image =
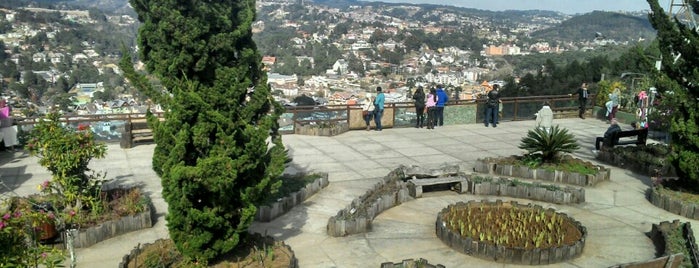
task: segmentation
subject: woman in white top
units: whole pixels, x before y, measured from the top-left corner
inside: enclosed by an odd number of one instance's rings
[[[553,113],[548,102],[544,102],[543,106],[542,107],[536,114],[536,123],[537,127],[541,128],[546,131],[549,132],[552,126],[553,117]]]
[[[366,124],[366,130],[369,131],[371,127],[370,128],[370,123],[372,119],[373,115],[373,112],[375,108],[373,104],[373,101],[370,93],[367,93],[363,101],[362,106],[362,111],[364,120]]]

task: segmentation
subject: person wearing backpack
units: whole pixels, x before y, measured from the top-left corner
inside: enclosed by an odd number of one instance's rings
[[[424,90],[422,86],[419,86],[416,90],[412,97],[414,99],[414,103],[416,110],[416,124],[415,128],[422,128],[424,123],[425,117],[425,95]]]
[[[499,122],[499,107],[500,103],[499,86],[498,84],[494,84],[492,90],[488,92],[486,102],[484,123],[487,128],[491,123],[495,128]]]

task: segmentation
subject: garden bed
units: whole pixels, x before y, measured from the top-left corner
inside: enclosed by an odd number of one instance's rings
[[[609,164],[615,166],[630,170],[644,175],[651,176],[663,175],[666,176],[674,176],[672,169],[666,159],[670,153],[670,149],[667,145],[661,144],[651,144],[644,146],[619,146],[612,148],[604,148],[597,153],[596,159]]]
[[[262,205],[258,208],[255,220],[262,222],[268,222],[284,214],[316,193],[329,185],[328,176],[327,172],[319,175],[320,177],[316,179],[312,182],[303,186],[300,190],[292,192],[287,196],[280,198],[276,201],[268,205]]]
[[[435,226],[437,235],[443,242],[456,251],[469,255],[497,262],[529,265],[550,264],[566,261],[579,257],[582,253],[585,244],[586,228],[577,221],[562,213],[555,212],[552,208],[544,210],[541,206],[531,205],[521,205],[516,202],[504,202],[498,200],[494,202],[482,202],[470,201],[466,203],[461,202],[451,205],[444,209],[438,214]]]
[[[398,263],[386,262],[381,264],[380,268],[444,268],[446,267],[440,264],[434,265],[430,264],[427,260],[421,258],[417,260],[409,259],[403,260],[402,262]]]
[[[386,210],[412,199],[409,194],[407,184],[402,179],[404,174],[402,168],[398,168],[390,173],[380,182],[376,184],[363,195],[355,199],[345,208],[339,211],[336,216],[329,217],[327,228],[327,234],[334,237],[339,237],[353,234],[364,233],[370,230],[372,221],[377,215]]]
[[[509,158],[494,158],[478,159],[475,164],[474,171],[480,173],[521,178],[541,180],[583,186],[593,186],[602,181],[608,181],[610,178],[610,169],[577,159],[578,164],[594,169],[594,174],[582,173],[574,171],[558,170],[555,166],[532,168],[523,164],[518,164],[514,157]],[[576,161],[569,157],[570,161]]]
[[[570,186],[562,187],[555,185],[549,185],[545,184],[524,182],[516,179],[499,178],[495,178],[475,176],[471,176],[468,181],[468,192],[477,195],[493,195],[527,199],[559,204],[577,204],[585,202],[585,189],[581,187],[574,187]]]
[[[222,257],[216,264],[209,265],[208,267],[264,267],[287,268],[298,268],[298,261],[292,249],[282,241],[275,241],[270,237],[264,237],[258,234],[253,234],[246,240],[241,242],[236,250],[227,256]],[[170,267],[188,267],[197,266],[193,263],[187,262],[184,258],[177,250],[171,239],[160,239],[150,243],[140,245],[131,250],[131,252],[123,257],[118,267],[123,268]]]
[[[699,219],[699,203],[695,201],[691,201],[686,198],[682,197],[683,193],[679,191],[673,191],[660,186],[650,188],[648,197],[650,202],[655,206],[669,212],[683,216],[690,219]]]

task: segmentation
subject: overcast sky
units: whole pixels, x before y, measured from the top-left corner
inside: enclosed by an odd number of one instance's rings
[[[614,11],[631,11],[650,10],[649,6],[646,0],[382,0],[379,2],[400,3],[429,4],[447,5],[471,8],[499,11],[508,10],[549,10],[556,11],[568,14],[587,13],[595,10]],[[668,10],[670,6],[671,0],[659,0],[660,5],[663,9]],[[674,2],[681,2],[680,0]]]

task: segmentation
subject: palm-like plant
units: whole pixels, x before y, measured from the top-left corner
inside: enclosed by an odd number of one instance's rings
[[[528,151],[528,154],[541,153],[541,160],[546,163],[552,163],[558,160],[559,152],[570,153],[580,148],[575,139],[574,135],[569,133],[567,129],[560,128],[556,125],[548,131],[542,128],[536,128],[532,130],[529,130],[527,136],[522,139],[519,148]]]

